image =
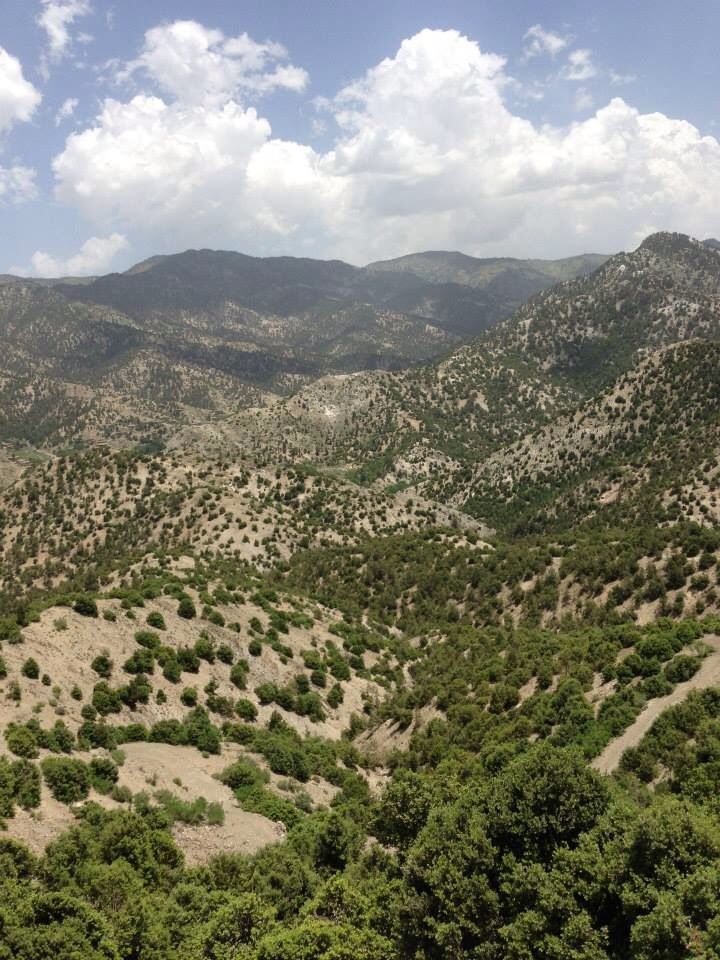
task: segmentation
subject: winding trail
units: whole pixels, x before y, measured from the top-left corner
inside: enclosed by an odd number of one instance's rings
[[[704,636],[701,640],[712,648],[712,652],[705,657],[698,671],[690,680],[677,684],[670,694],[649,701],[635,720],[620,736],[610,742],[598,757],[592,761],[591,766],[598,771],[608,774],[616,770],[626,749],[637,746],[661,713],[669,707],[683,702],[691,691],[720,685],[720,636]]]

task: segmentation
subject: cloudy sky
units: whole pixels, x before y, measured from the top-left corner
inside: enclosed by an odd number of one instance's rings
[[[720,234],[720,71],[717,58],[720,12],[718,0],[607,0],[603,3],[557,0],[411,0],[0,0],[0,270],[33,275],[85,274],[121,270],[148,255],[205,246],[253,253],[337,257],[358,263],[424,249],[458,249],[477,255],[558,256],[631,247],[653,229],[676,229],[702,237]]]

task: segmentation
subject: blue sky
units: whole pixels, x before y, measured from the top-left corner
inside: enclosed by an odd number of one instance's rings
[[[480,255],[554,256],[631,246],[652,229],[677,229],[701,235],[720,233],[720,130],[717,43],[720,7],[714,0],[592,3],[370,0],[225,2],[218,0],[3,0],[0,15],[0,269],[39,274],[119,270],[148,255],[197,245],[230,248],[258,254],[284,253],[343,258],[359,263],[416,249],[453,248]]]

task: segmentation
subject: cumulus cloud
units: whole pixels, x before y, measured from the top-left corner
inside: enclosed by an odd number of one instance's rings
[[[43,57],[42,68],[46,74],[49,64],[60,61],[68,52],[72,45],[73,39],[71,32],[71,28],[75,20],[89,14],[92,9],[89,0],[41,0],[41,9],[36,18],[38,25],[45,31],[47,38],[47,49]]]
[[[0,46],[0,135],[6,132],[18,121],[26,121],[30,120],[41,100],[41,94],[30,82],[25,79],[20,61]]]
[[[212,97],[198,100],[185,92],[184,81],[167,69],[163,97],[141,92],[128,101],[107,100],[92,126],[70,135],[54,163],[57,199],[76,207],[105,230],[142,233],[145,243],[164,250],[188,245],[231,246],[258,253],[282,251],[362,261],[430,247],[460,248],[478,254],[563,255],[582,248],[608,251],[627,246],[646,223],[706,235],[718,232],[713,213],[720,205],[720,144],[691,124],[659,114],[643,114],[619,97],[570,126],[537,125],[513,113],[506,100],[512,87],[504,60],[454,30],[425,30],[402,42],[396,54],[376,65],[325,104],[324,115],[337,123],[332,147],[322,153],[305,144],[273,138],[269,122],[253,108],[226,97],[230,81],[209,82]],[[568,64],[579,74],[593,68],[591,57],[576,57]]]
[[[304,89],[309,79],[306,71],[285,62],[289,54],[281,44],[272,42],[258,43],[246,34],[228,38],[219,30],[209,29],[194,21],[177,21],[146,32],[144,46],[138,58],[117,70],[117,79],[123,81],[140,72],[152,79],[163,92],[186,104],[221,103],[239,94],[247,93],[260,94],[282,87],[296,91]]]
[[[568,62],[561,72],[561,78],[572,81],[585,81],[597,75],[597,69],[592,60],[592,52],[588,49],[584,48],[571,51],[568,56]]]
[[[524,43],[523,55],[526,60],[543,54],[547,54],[554,58],[560,52],[567,47],[570,42],[571,38],[545,29],[539,24],[535,24],[528,29],[523,37]]]
[[[76,98],[67,98],[58,110],[55,116],[55,125],[60,126],[63,121],[70,118],[74,113],[80,101]]]
[[[11,267],[9,272],[19,276],[54,277],[95,275],[106,271],[117,254],[130,247],[126,236],[116,233],[106,237],[91,237],[85,242],[77,253],[65,259],[55,257],[45,251],[39,250],[32,255],[29,267]]]

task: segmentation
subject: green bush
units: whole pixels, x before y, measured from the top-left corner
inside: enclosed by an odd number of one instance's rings
[[[232,666],[230,672],[230,679],[237,689],[241,690],[245,690],[247,685],[247,675],[249,672],[249,666],[246,660],[240,660]]]
[[[183,597],[180,601],[178,607],[177,612],[180,617],[186,619],[191,619],[195,618],[197,614],[195,605],[190,597]]]
[[[135,641],[141,646],[149,650],[154,652],[158,650],[160,646],[160,638],[158,634],[152,631],[146,630],[135,631],[134,637]]]
[[[30,657],[24,661],[21,668],[21,672],[23,676],[29,679],[38,679],[40,675],[40,669],[37,662],[34,658]]]
[[[109,794],[117,782],[119,774],[117,766],[110,758],[104,757],[93,757],[89,764],[89,775],[92,786],[98,793],[105,794]]]
[[[134,652],[132,656],[127,659],[123,665],[125,672],[132,674],[153,674],[155,659],[152,651],[142,647],[141,649]]]
[[[73,605],[73,610],[77,613],[83,616],[97,618],[98,616],[98,608],[97,603],[93,598],[85,597],[79,597]]]
[[[113,667],[113,662],[106,654],[100,654],[93,659],[91,663],[91,669],[104,679],[108,679],[112,673]]]
[[[256,720],[258,713],[257,709],[251,701],[245,698],[239,698],[235,705],[235,710],[238,716],[242,719],[249,722],[253,722]]]
[[[146,623],[152,628],[160,630],[166,630],[166,624],[163,615],[160,611],[151,611],[146,618]]]
[[[63,803],[69,804],[86,799],[89,793],[91,783],[89,769],[83,761],[76,759],[62,757],[64,758],[46,758],[40,763],[44,779],[54,798]]]
[[[259,783],[263,780],[262,773],[256,764],[249,760],[245,759],[238,759],[218,774],[218,779],[233,790],[243,792]]]
[[[5,730],[5,739],[9,751],[19,757],[29,759],[37,758],[39,754],[37,739],[31,730],[27,726],[12,724],[8,724]]]
[[[11,770],[14,781],[14,797],[19,806],[26,810],[34,809],[40,806],[41,798],[41,782],[40,773],[37,765],[30,762],[26,759],[19,759],[12,763]]]

